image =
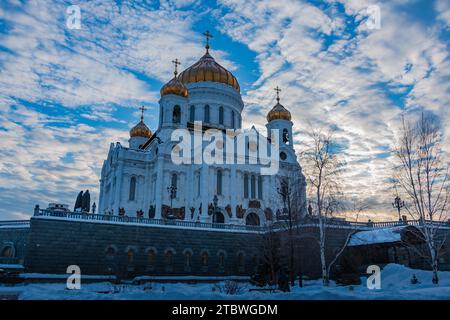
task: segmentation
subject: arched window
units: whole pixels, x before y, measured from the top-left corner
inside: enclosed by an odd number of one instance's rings
[[[238,267],[240,271],[244,271],[243,270],[245,267],[245,256],[243,252],[239,252],[238,257]]]
[[[210,121],[210,109],[209,105],[205,105],[204,113],[205,111],[204,117],[204,121],[205,123],[209,123]]]
[[[14,254],[14,252],[12,246],[7,246],[4,248],[3,249],[1,253],[1,257],[6,258],[13,258]]]
[[[224,252],[220,252],[218,255],[219,268],[221,268],[221,269],[225,267],[225,256]]]
[[[248,189],[248,184],[249,180],[248,178],[248,174],[244,174],[244,198],[248,198],[249,194]]]
[[[251,198],[254,199],[256,198],[256,191],[255,193],[256,185],[256,179],[254,175],[252,175],[251,178]]]
[[[192,253],[190,251],[186,251],[185,254],[185,268],[191,268]]]
[[[149,267],[154,267],[156,260],[156,254],[154,250],[150,250],[147,255],[147,263]]]
[[[203,252],[201,256],[201,263],[202,267],[207,267],[208,265],[208,254],[207,252]]]
[[[283,129],[282,138],[283,136],[283,141],[286,145],[289,141],[289,136],[288,131],[287,129]]]
[[[258,176],[258,199],[262,200],[263,198],[263,180],[262,176]]]
[[[256,255],[255,254],[252,258],[252,261],[254,272],[257,272],[259,263],[259,257]]]
[[[222,125],[223,125],[224,121],[224,108],[221,106],[219,109],[219,124]]]
[[[176,124],[180,123],[181,117],[181,113],[180,106],[176,105],[175,105],[173,109],[173,117],[172,122]]]
[[[132,176],[134,177],[131,177],[130,182],[129,195],[129,199],[130,201],[134,201],[135,200],[136,190],[136,177]]]
[[[132,264],[134,261],[134,251],[131,249],[129,249],[127,253],[127,258],[128,264]]]
[[[196,106],[192,105],[190,107],[190,122],[194,122],[195,120],[195,107]]]
[[[173,265],[173,254],[171,250],[168,250],[165,255],[165,260],[166,266],[167,268],[171,268]]]
[[[162,107],[161,108],[161,112],[160,119],[161,125],[164,121],[164,112],[162,111],[164,111]]]
[[[171,182],[171,187],[172,185],[174,192],[173,190],[172,198],[176,198],[177,184],[177,175],[175,172],[173,175],[172,173]]]
[[[223,171],[219,170],[217,172],[217,185],[216,187],[217,191],[217,195],[222,195],[222,172]]]
[[[231,112],[231,127],[234,128],[235,126],[235,113],[233,109]]]
[[[114,257],[116,253],[116,251],[114,247],[111,246],[107,248],[106,253],[106,257],[109,258],[114,258]]]

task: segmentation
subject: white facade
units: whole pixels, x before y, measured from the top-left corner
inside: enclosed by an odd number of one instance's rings
[[[171,142],[171,135],[174,129],[183,128],[192,130],[193,121],[202,121],[205,126],[220,129],[241,129],[241,115],[244,105],[238,90],[224,83],[209,81],[185,83],[189,93],[186,97],[175,94],[166,94],[161,97],[159,126],[150,138],[141,136],[131,136],[128,147],[118,144],[111,144],[107,158],[104,162],[101,174],[99,213],[116,215],[124,212],[128,216],[136,216],[141,209],[145,218],[163,219],[170,212],[178,218],[189,221],[212,222],[235,224],[263,224],[270,220],[276,220],[277,211],[282,209],[284,204],[277,190],[280,186],[280,179],[285,176],[296,189],[295,201],[303,215],[306,210],[305,179],[296,158],[292,137],[292,121],[278,119],[267,122],[267,129],[280,129],[280,169],[277,175],[261,175],[260,164],[189,164],[175,165],[171,158],[171,151],[176,142]],[[171,199],[168,189],[172,185],[177,186],[176,195]],[[217,195],[217,205],[214,211],[213,199]],[[283,130],[288,133],[283,138]],[[209,143],[203,143],[203,147]]]

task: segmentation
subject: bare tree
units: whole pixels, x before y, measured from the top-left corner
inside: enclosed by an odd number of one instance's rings
[[[449,177],[449,169],[448,162],[443,161],[442,157],[443,153],[441,148],[442,136],[439,123],[437,119],[422,113],[420,119],[412,124],[404,120],[395,151],[398,162],[395,168],[395,177],[407,200],[406,210],[413,219],[419,220],[420,228],[423,234],[423,238],[429,250],[429,262],[433,273],[432,281],[435,285],[439,282],[438,273],[438,264],[440,252],[445,240],[438,236],[439,222],[448,219],[448,208],[450,196]]]
[[[279,233],[276,229],[273,223],[268,222],[264,227],[264,231],[260,235],[260,240],[262,255],[262,265],[258,266],[258,273],[259,279],[252,279],[259,285],[263,286],[267,284],[272,285],[277,284],[278,278],[278,274],[280,267],[281,254],[280,253],[280,242]]]
[[[319,242],[323,284],[328,287],[329,281],[330,270],[332,263],[327,264],[326,249],[326,232],[327,220],[340,209],[341,204],[340,200],[341,192],[339,182],[340,173],[343,169],[343,162],[341,162],[336,151],[336,146],[331,133],[325,133],[312,129],[310,135],[311,143],[302,155],[302,159],[306,173],[310,194],[310,198],[319,222]],[[344,251],[340,250],[338,255]],[[333,258],[332,262],[337,260]]]
[[[287,177],[280,177],[279,182],[278,194],[279,194],[283,204],[283,208],[278,214],[277,220],[281,222],[279,224],[287,234],[287,238],[289,245],[289,251],[287,255],[289,262],[290,282],[293,287],[295,280],[295,238],[298,233],[298,227],[300,218],[303,213],[301,208],[304,208],[304,204],[298,202],[304,201],[299,193],[300,185],[300,181],[297,179],[290,179]],[[299,270],[300,276],[301,279],[301,270]]]

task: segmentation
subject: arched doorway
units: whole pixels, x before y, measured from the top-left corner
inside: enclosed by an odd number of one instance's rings
[[[246,225],[260,226],[260,221],[259,217],[256,213],[252,212],[253,213],[249,213],[246,218]]]
[[[225,218],[223,214],[221,213],[223,212],[217,211],[216,211],[213,216],[213,223],[223,223],[225,222]]]

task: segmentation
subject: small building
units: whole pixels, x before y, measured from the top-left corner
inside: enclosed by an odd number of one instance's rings
[[[395,263],[404,265],[413,268],[418,268],[425,269],[430,268],[427,260],[428,250],[425,242],[423,233],[416,226],[406,225],[357,232],[351,236],[345,254],[341,260],[341,264],[344,269],[348,271],[350,269],[359,273],[365,273],[367,266],[372,265],[384,266],[389,263]]]

